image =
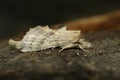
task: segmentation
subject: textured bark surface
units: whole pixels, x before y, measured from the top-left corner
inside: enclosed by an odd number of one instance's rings
[[[49,49],[45,50],[36,52],[32,52],[22,53],[8,45],[8,40],[1,41],[0,46],[0,79],[13,80],[58,80],[76,80],[80,79],[91,80],[119,80],[120,78],[120,33],[119,31],[114,32],[104,31],[99,31],[97,32],[89,32],[84,34],[84,36],[86,39],[88,41],[92,43],[92,48],[88,49],[86,49],[90,51],[88,53],[78,49],[69,49],[62,51],[64,52],[59,53],[57,52],[61,49],[57,48],[53,50],[51,49]]]

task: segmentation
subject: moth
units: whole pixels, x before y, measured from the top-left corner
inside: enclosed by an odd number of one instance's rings
[[[9,44],[22,52],[24,52],[37,51],[46,49],[50,48],[54,49],[53,48],[59,47],[61,48],[59,52],[63,51],[65,49],[77,47],[85,51],[87,51],[83,48],[87,48],[91,47],[91,44],[89,42],[85,42],[85,40],[83,39],[81,39],[81,31],[79,30],[66,30],[66,26],[63,26],[62,28],[55,30],[48,27],[50,26],[36,26],[38,27],[30,28],[30,29],[23,37],[23,39],[19,41],[16,41],[12,39],[9,40]]]

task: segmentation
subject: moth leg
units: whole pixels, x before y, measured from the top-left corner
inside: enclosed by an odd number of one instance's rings
[[[70,44],[62,46],[62,48],[63,49],[59,50],[59,53],[66,49],[70,48],[75,47],[75,44]]]
[[[77,46],[81,49],[86,52],[90,52],[84,49],[85,48],[90,48],[91,47],[91,43],[87,42],[83,39],[81,39],[78,41],[80,42],[75,45]]]
[[[86,52],[90,52],[89,51],[84,49],[80,44],[76,44],[76,46],[77,46],[81,49]]]

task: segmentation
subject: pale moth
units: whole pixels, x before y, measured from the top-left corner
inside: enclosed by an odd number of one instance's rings
[[[66,26],[63,27],[59,29],[55,30],[51,29],[47,26],[36,26],[38,27],[30,28],[30,29],[25,35],[21,41],[15,41],[12,39],[9,40],[9,44],[22,52],[24,52],[37,51],[46,49],[50,48],[54,48],[59,47],[61,48],[59,52],[60,52],[65,49],[76,47],[77,47],[85,51],[87,51],[83,48],[87,48],[91,47],[91,44],[89,42],[85,42],[84,39],[81,39],[81,31],[79,30],[66,30]]]

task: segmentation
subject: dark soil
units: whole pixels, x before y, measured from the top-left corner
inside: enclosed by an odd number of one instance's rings
[[[0,44],[0,80],[45,80],[120,80],[120,31],[112,32],[102,31],[98,31],[100,32],[89,32],[85,34],[84,35],[85,39],[90,42],[92,43],[92,47],[89,49],[85,49],[88,50],[89,50],[89,52],[85,52],[79,49],[69,49],[62,51],[64,52],[59,53],[57,52],[61,49],[59,48],[53,49],[55,50],[49,49],[45,50],[36,52],[31,52],[23,53],[13,48],[9,45],[8,46],[8,41],[4,41],[1,43]]]

